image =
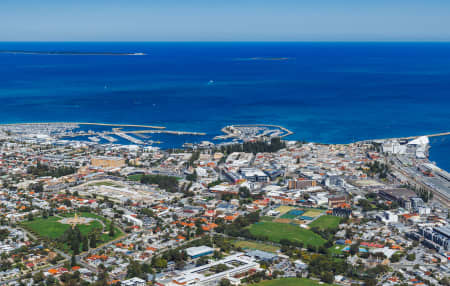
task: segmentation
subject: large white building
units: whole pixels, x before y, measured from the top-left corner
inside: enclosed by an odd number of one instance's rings
[[[259,264],[252,258],[242,253],[237,253],[209,264],[183,271],[180,275],[174,278],[170,282],[163,284],[167,286],[177,286],[182,285],[186,286],[190,285],[203,286],[213,286],[218,284],[222,279],[226,278],[235,285],[240,284],[240,278],[234,277],[239,274],[244,274],[252,270],[260,270]],[[227,269],[217,273],[213,270],[219,265],[225,265]]]
[[[146,285],[146,281],[137,277],[135,277],[121,282],[121,286],[144,286]]]
[[[380,214],[377,214],[377,217],[378,219],[386,224],[397,223],[398,221],[398,216],[395,214],[389,211],[386,211]]]
[[[141,227],[143,226],[143,222],[142,220],[135,217],[131,215],[123,215],[122,219],[128,222],[128,223],[132,223],[133,225]]]

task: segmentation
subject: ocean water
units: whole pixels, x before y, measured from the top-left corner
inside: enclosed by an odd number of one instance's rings
[[[429,134],[450,131],[450,43],[79,43],[66,43],[0,43],[0,50],[79,52],[108,52],[126,53],[141,52],[147,54],[142,56],[104,55],[57,55],[0,53],[0,123],[63,121],[77,121],[163,125],[169,129],[207,132],[206,138],[163,138],[166,143],[175,145],[220,135],[220,129],[225,125],[243,123],[264,123],[278,124],[293,130],[295,134],[287,138],[326,143],[345,143],[357,140]],[[450,170],[450,137],[433,138],[430,158],[443,168]]]

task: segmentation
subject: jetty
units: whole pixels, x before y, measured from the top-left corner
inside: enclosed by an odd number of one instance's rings
[[[122,132],[115,132],[117,133],[113,133],[116,135],[133,143],[141,145],[145,143],[143,141],[133,137],[129,135]]]
[[[446,136],[450,135],[450,132],[441,132],[443,133],[438,133],[426,135],[414,136],[406,137],[398,138],[401,139],[414,139],[420,137],[426,136],[427,137],[435,137]]]

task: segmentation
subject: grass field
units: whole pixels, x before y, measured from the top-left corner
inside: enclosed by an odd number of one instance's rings
[[[276,217],[268,216],[262,216],[261,218],[260,216],[260,221],[266,222],[270,222],[274,220],[275,218]]]
[[[281,206],[279,207],[275,210],[280,212],[280,214],[282,214],[286,213],[293,209],[295,209],[295,207],[289,206]]]
[[[50,239],[54,240],[60,238],[67,229],[72,225],[59,223],[62,218],[54,216],[51,216],[46,219],[42,218],[36,218],[32,221],[28,221],[22,222],[22,226],[27,229],[41,237]],[[109,231],[109,227],[111,222],[103,217],[95,214],[86,212],[77,214],[82,217],[94,218],[100,220],[104,223],[105,227],[98,221],[92,221],[88,224],[78,226],[82,235],[87,235],[91,232],[96,229],[100,230]],[[115,233],[112,237],[107,233],[101,233],[99,238],[98,245],[116,239],[120,237],[124,234],[118,227],[115,227]],[[65,252],[71,252],[66,244],[62,247]],[[65,214],[61,217],[72,217],[75,215],[73,214]]]
[[[140,181],[143,175],[141,174],[134,174],[136,175],[132,175],[128,176],[128,180],[135,181]]]
[[[345,245],[334,245],[328,249],[330,254],[335,255],[341,255],[343,251],[343,249],[347,246]]]
[[[250,232],[254,235],[267,236],[271,241],[278,242],[282,239],[288,239],[294,241],[302,242],[306,245],[310,244],[315,246],[319,246],[324,245],[325,241],[322,237],[315,233],[309,230],[296,226],[289,224],[278,223],[272,222],[262,222],[250,225]]]
[[[325,215],[323,215],[312,222],[307,226],[314,227],[318,227],[323,229],[327,228],[330,229],[337,228],[340,222],[340,218],[335,216]]]
[[[240,247],[244,249],[254,249],[268,252],[275,253],[279,250],[279,248],[275,246],[266,244],[248,241],[241,241],[237,240],[239,241],[234,241],[233,243],[236,247]]]
[[[254,286],[319,286],[317,285],[327,286],[331,284],[322,283],[320,285],[319,282],[310,279],[302,278],[283,278],[281,279],[271,280],[267,281],[263,281],[256,284],[251,284]]]
[[[86,212],[82,212],[77,214],[80,216],[90,218],[94,218],[102,221],[105,225],[105,230],[108,231],[110,226],[111,222],[104,217],[93,213]],[[107,234],[101,234],[100,238],[102,242],[106,242],[112,240],[113,240],[123,235],[123,232],[117,227],[115,227],[115,234],[112,238]],[[70,214],[63,214],[59,216],[68,217],[72,217],[75,215],[72,213]]]
[[[303,216],[316,217],[320,215],[320,214],[324,212],[323,210],[314,209],[310,209],[306,211],[303,215]]]
[[[91,186],[108,186],[120,188],[123,188],[123,186],[112,181],[98,181],[100,182],[95,182],[88,185]]]
[[[42,237],[53,239],[59,238],[67,229],[72,225],[59,223],[61,219],[60,217],[50,217],[46,219],[42,218],[37,218],[32,221],[27,221],[22,223],[24,227],[31,230],[35,233]],[[96,221],[92,221],[87,225],[79,225],[80,232],[84,235],[88,234],[90,232],[95,229],[101,229],[103,228],[100,222]]]
[[[273,221],[273,222],[280,223],[286,223],[288,224],[293,222],[293,220],[292,219],[282,218],[278,218],[274,220]]]

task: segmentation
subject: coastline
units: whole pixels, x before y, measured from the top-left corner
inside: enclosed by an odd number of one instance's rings
[[[62,125],[67,124],[104,127],[112,127],[111,135],[116,131],[124,131],[120,128],[132,127],[137,128],[143,128],[143,130],[128,130],[124,132],[136,135],[143,133],[151,133],[149,134],[163,133],[182,136],[185,135],[198,135],[207,136],[209,140],[218,142],[225,137],[232,135],[226,128],[230,126],[241,127],[252,127],[263,126],[279,128],[287,133],[282,136],[284,138],[292,135],[296,132],[277,124],[240,124],[228,125],[219,130],[225,134],[216,136],[202,132],[190,131],[177,131],[167,130],[165,126],[161,126],[142,124],[135,124],[96,122],[68,122],[56,121],[54,122],[27,122],[5,123],[0,123],[0,126],[41,125],[61,124]],[[450,172],[450,168],[445,164],[439,163],[440,160],[436,159],[439,153],[432,150],[436,150],[435,142],[430,141],[429,146],[430,153],[429,151],[428,162],[445,171]],[[441,132],[435,134],[414,136],[396,137],[381,139],[361,140],[357,140],[348,144],[359,142],[392,139],[413,139],[421,136],[450,138],[450,132]],[[441,147],[446,150],[450,148],[450,141],[442,140],[447,143]],[[326,143],[329,144],[342,144],[340,143]],[[298,141],[300,139],[291,139],[294,141]],[[309,142],[320,143],[313,140]],[[175,147],[172,144],[172,147],[167,147],[167,149]],[[123,142],[119,144],[129,145]],[[221,139],[216,139],[217,137]],[[182,147],[181,145],[177,147]]]

